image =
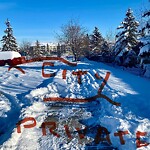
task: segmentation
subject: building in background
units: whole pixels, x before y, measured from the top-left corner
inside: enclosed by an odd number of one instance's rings
[[[64,44],[54,43],[40,43],[40,49],[42,52],[42,53],[44,56],[57,55],[58,51],[60,52],[58,53],[62,53],[61,54],[66,52],[66,46]],[[30,48],[30,55],[32,55],[32,53],[36,50],[36,46],[35,43],[33,43]]]

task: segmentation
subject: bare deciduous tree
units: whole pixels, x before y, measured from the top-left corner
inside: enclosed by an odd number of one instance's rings
[[[20,52],[21,54],[26,56],[30,55],[31,42],[27,41],[22,41],[20,44]]]
[[[59,40],[61,43],[65,43],[68,47],[69,46],[75,58],[75,61],[79,59],[78,58],[82,55],[82,52],[83,40],[86,34],[87,30],[83,27],[76,21],[72,20],[69,21],[69,22],[61,27],[61,31],[62,33],[63,34],[59,35]]]
[[[116,33],[112,31],[114,30],[110,29],[106,32],[105,38],[108,43],[113,42],[115,42],[115,35]]]

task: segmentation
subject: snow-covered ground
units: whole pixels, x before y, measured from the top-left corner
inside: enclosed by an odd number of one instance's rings
[[[101,63],[86,60],[78,63],[77,67],[71,67],[59,62],[56,62],[54,67],[45,67],[45,73],[56,72],[56,77],[46,78],[42,77],[42,62],[21,65],[21,67],[27,73],[23,74],[14,68],[8,72],[8,66],[0,67],[0,145],[0,149],[3,150],[68,150],[89,149],[87,150],[99,149],[112,150],[116,148],[119,150],[150,150],[150,145],[139,148],[136,147],[136,134],[138,131],[143,132],[147,132],[147,135],[143,136],[140,140],[150,143],[150,99],[149,101],[150,95],[150,80],[129,73],[124,71]],[[42,98],[49,97],[59,97],[82,98],[87,98],[96,95],[99,87],[103,80],[99,80],[94,77],[96,72],[104,78],[107,71],[111,72],[111,74],[107,84],[103,89],[102,93],[110,98],[114,101],[122,103],[120,107],[112,105],[104,99],[100,98],[95,101],[87,103],[70,103],[48,102],[44,102]],[[109,134],[112,145],[107,144],[107,142],[101,142],[98,144],[95,143],[98,129],[102,126],[104,127],[111,133]],[[34,118],[37,124],[31,128],[26,128],[22,125],[33,124],[33,121],[29,121],[21,125],[21,133],[18,133],[16,124],[21,120],[30,117]],[[71,71],[79,71],[77,70],[88,71],[84,76],[83,74],[81,80],[82,84],[78,83],[77,76],[73,75]],[[113,134],[119,131],[128,131],[129,134],[123,135],[125,143],[123,146],[120,142],[119,137]],[[49,125],[50,129],[53,126],[55,130],[51,129],[51,133],[47,127],[46,130],[46,135],[43,137],[44,131],[43,122],[53,122],[53,125]],[[66,79],[62,79],[62,73],[63,69],[67,69]],[[81,133],[86,126],[87,128],[84,138],[81,138]],[[55,131],[57,134],[53,135]],[[82,130],[77,132],[78,129]]]

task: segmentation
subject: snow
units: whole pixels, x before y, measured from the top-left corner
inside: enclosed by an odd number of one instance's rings
[[[70,150],[83,149],[81,150],[91,148],[87,146],[94,142],[96,127],[100,125],[106,128],[110,133],[110,139],[112,143],[111,147],[116,147],[120,150],[150,150],[150,145],[136,149],[136,131],[147,132],[147,134],[142,141],[150,142],[149,135],[150,137],[150,118],[149,113],[150,103],[149,99],[150,95],[149,88],[150,90],[150,80],[128,73],[123,70],[111,67],[104,64],[86,60],[82,62],[79,62],[76,67],[71,67],[61,63],[57,62],[57,66],[50,69],[55,69],[56,73],[56,77],[46,78],[42,77],[41,68],[43,62],[38,62],[29,64],[25,64],[20,66],[27,74],[22,74],[18,70],[12,69],[9,73],[7,70],[7,66],[0,67],[0,93],[1,91],[0,100],[0,126],[0,150],[17,150],[15,149],[24,150],[24,149],[31,150],[50,150],[54,149],[58,150],[62,150],[66,149]],[[96,95],[99,87],[103,80],[97,80],[94,76],[95,72],[104,78],[107,71],[111,72],[111,74],[108,83],[103,89],[102,93],[110,98],[114,101],[122,103],[120,107],[115,106],[111,104],[104,99],[100,98],[92,102],[83,104],[79,103],[68,103],[44,102],[43,97],[58,97],[85,98]],[[16,123],[27,117],[34,117],[36,121],[36,126],[32,128],[25,128],[21,124],[21,133],[17,133]],[[41,124],[46,121],[55,122],[56,126],[55,132],[59,134],[59,138],[50,133],[48,129],[46,129],[46,136],[43,136]],[[118,132],[119,130],[124,131],[128,130],[129,134],[123,136],[126,143],[122,146],[118,137],[114,136],[114,133]],[[71,71],[78,71],[80,70],[89,72],[81,77],[82,82],[81,86],[77,81],[77,76],[73,75]],[[80,139],[76,129],[77,128],[83,129],[88,126],[88,132],[83,139]],[[72,139],[69,139],[64,128],[64,125],[68,125]],[[102,149],[107,146],[101,143],[97,145],[93,145],[98,149]],[[62,73],[63,69],[67,69],[66,79],[62,79]],[[33,122],[28,122],[26,124],[30,124]],[[109,150],[110,146],[107,149]]]
[[[145,64],[144,67],[145,71],[144,76],[148,78],[150,78],[150,64]]]
[[[150,36],[148,35],[140,39],[140,40],[143,44],[145,46],[141,47],[139,54],[140,55],[141,55],[145,52],[150,52]]]
[[[0,51],[0,60],[4,60],[16,58],[21,57],[21,56],[18,52],[12,51]]]
[[[3,117],[7,117],[7,113],[10,109],[11,108],[11,104],[7,98],[3,95],[0,93],[0,116]]]
[[[148,45],[149,44],[145,45],[140,49],[140,54],[139,52],[140,55],[144,53],[145,52],[150,52],[150,44]]]

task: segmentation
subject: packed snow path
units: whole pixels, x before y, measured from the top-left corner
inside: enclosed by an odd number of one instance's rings
[[[78,63],[77,67],[70,67],[59,62],[55,62],[55,68],[49,67],[45,68],[45,73],[53,72],[57,73],[55,77],[47,78],[42,77],[42,62],[38,63],[33,63],[20,66],[25,70],[26,74],[23,74],[17,70],[13,69],[8,72],[8,67],[6,66],[0,68],[0,89],[1,93],[0,100],[0,112],[1,110],[0,124],[4,124],[5,128],[0,128],[0,149],[5,150],[9,149],[16,150],[16,149],[21,150],[45,150],[84,149],[115,149],[114,147],[120,150],[126,150],[128,149],[133,150],[137,149],[136,143],[136,135],[137,131],[144,132],[148,132],[144,139],[145,142],[150,143],[150,119],[149,115],[150,109],[150,93],[148,92],[150,88],[150,81],[139,76],[136,76],[121,70],[99,63],[86,60]],[[120,107],[115,106],[101,98],[89,103],[82,104],[80,103],[70,103],[48,102],[44,102],[42,98],[49,97],[58,97],[81,98],[85,98],[96,95],[100,84],[101,84],[102,80],[97,80],[94,76],[96,72],[104,78],[107,71],[112,73],[106,86],[104,88],[102,93],[106,95],[113,100],[122,103]],[[97,134],[97,130],[101,126],[105,127],[110,133],[110,140],[112,145],[107,144],[107,142],[101,142],[96,145],[94,141]],[[21,133],[17,133],[16,123],[23,119],[30,117],[34,118],[37,126],[30,128],[25,128],[21,124]],[[43,136],[43,122],[52,122],[56,125],[56,129],[50,131],[46,127],[46,135]],[[78,83],[77,77],[71,73],[78,70],[87,71],[87,74],[81,76],[82,84]],[[121,144],[118,136],[113,135],[119,131],[128,131],[129,134],[123,136],[125,143],[124,145]],[[65,79],[62,78],[62,73],[65,68],[67,70]],[[138,149],[145,150],[150,149],[150,146],[145,146]],[[84,133],[86,127],[87,128],[85,136],[80,133]],[[31,124],[34,122],[30,121],[24,124]],[[48,128],[52,128],[51,124]]]

